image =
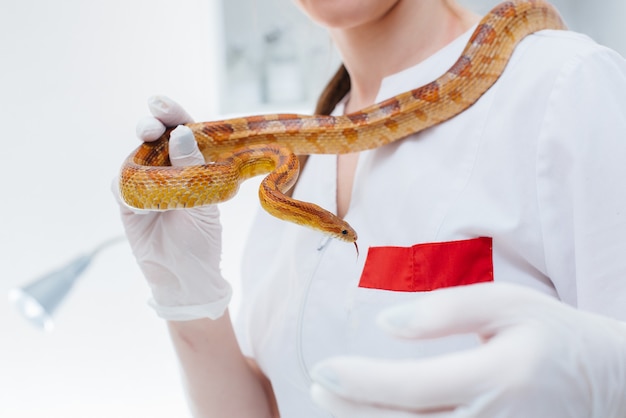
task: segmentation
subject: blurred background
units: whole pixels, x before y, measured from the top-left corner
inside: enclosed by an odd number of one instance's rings
[[[96,257],[64,304],[58,309],[53,333],[44,333],[22,320],[3,295],[89,251],[107,239],[123,234],[116,207],[108,188],[126,155],[138,144],[133,134],[136,120],[147,113],[145,101],[152,94],[166,94],[182,103],[197,120],[217,119],[228,115],[280,111],[311,112],[316,94],[339,62],[327,35],[303,17],[290,0],[145,0],[101,2],[25,0],[0,2],[0,124],[3,133],[0,178],[0,404],[0,417],[183,417],[187,415],[176,364],[164,325],[146,305],[148,292],[125,241],[109,248]],[[554,0],[572,29],[587,33],[598,41],[626,54],[626,3],[622,0]],[[223,205],[224,239],[224,271],[237,292],[240,253],[252,213],[258,208],[254,180],[234,200]],[[493,1],[462,0],[483,14],[497,2]],[[231,310],[238,310],[236,296]]]

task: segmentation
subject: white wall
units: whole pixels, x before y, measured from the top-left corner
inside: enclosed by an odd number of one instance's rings
[[[0,2],[0,153],[0,330],[0,417],[183,417],[186,410],[174,359],[162,321],[156,319],[145,303],[148,293],[125,243],[99,256],[60,312],[55,333],[46,336],[20,320],[7,304],[8,288],[24,283],[122,231],[109,185],[124,158],[138,143],[134,136],[135,120],[146,113],[145,99],[155,93],[165,93],[180,100],[198,119],[215,117],[217,98],[215,60],[219,53],[219,20],[215,2],[203,0],[111,0],[104,2],[73,0],[24,0]]]

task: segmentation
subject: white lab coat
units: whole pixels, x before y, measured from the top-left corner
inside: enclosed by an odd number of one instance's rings
[[[626,320],[626,63],[619,55],[576,33],[544,30],[523,40],[501,78],[473,107],[449,121],[391,145],[360,154],[347,221],[358,231],[361,254],[357,259],[354,246],[322,237],[319,233],[274,219],[262,211],[257,215],[244,258],[242,308],[235,328],[245,354],[254,357],[272,382],[283,418],[328,417],[309,400],[309,370],[318,361],[332,355],[362,355],[392,358],[426,356],[477,344],[473,336],[466,335],[425,342],[395,341],[375,327],[375,315],[385,307],[419,298],[421,292],[373,289],[359,286],[369,247],[399,246],[488,238],[493,280],[519,283],[555,297],[579,308]],[[433,81],[454,63],[470,36],[471,30],[424,62],[384,80],[377,101]],[[310,156],[293,197],[315,203],[331,211],[336,211],[336,156]]]

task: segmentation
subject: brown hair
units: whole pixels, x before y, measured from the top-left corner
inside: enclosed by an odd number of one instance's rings
[[[344,97],[349,92],[351,85],[351,83],[349,75],[344,65],[342,64],[323,90],[318,100],[315,110],[315,114],[320,115],[329,115],[335,107]]]
[[[342,64],[326,86],[319,97],[315,109],[315,115],[329,115],[333,111],[335,107],[345,96],[349,92],[351,85],[350,77],[344,65]],[[300,155],[298,158],[301,170],[303,169],[309,156],[307,155]],[[295,188],[295,185],[285,194],[290,197],[291,197]]]

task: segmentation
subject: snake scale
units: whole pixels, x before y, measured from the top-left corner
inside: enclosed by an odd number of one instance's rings
[[[154,143],[144,143],[127,158],[120,173],[120,193],[127,204],[138,209],[163,210],[194,207],[226,201],[235,195],[241,182],[254,176],[268,174],[260,184],[259,196],[262,207],[273,216],[318,230],[333,237],[356,244],[357,234],[347,222],[316,205],[292,199],[284,194],[296,181],[299,169],[296,155],[349,153],[373,149],[401,139],[452,118],[471,106],[495,83],[504,70],[517,44],[526,36],[542,29],[566,29],[558,13],[549,3],[542,0],[515,0],[498,4],[480,21],[458,60],[448,71],[431,83],[352,113],[340,116],[281,114],[245,117],[218,121],[186,124],[192,130],[207,164],[198,166],[170,167],[167,144],[169,131]]]

